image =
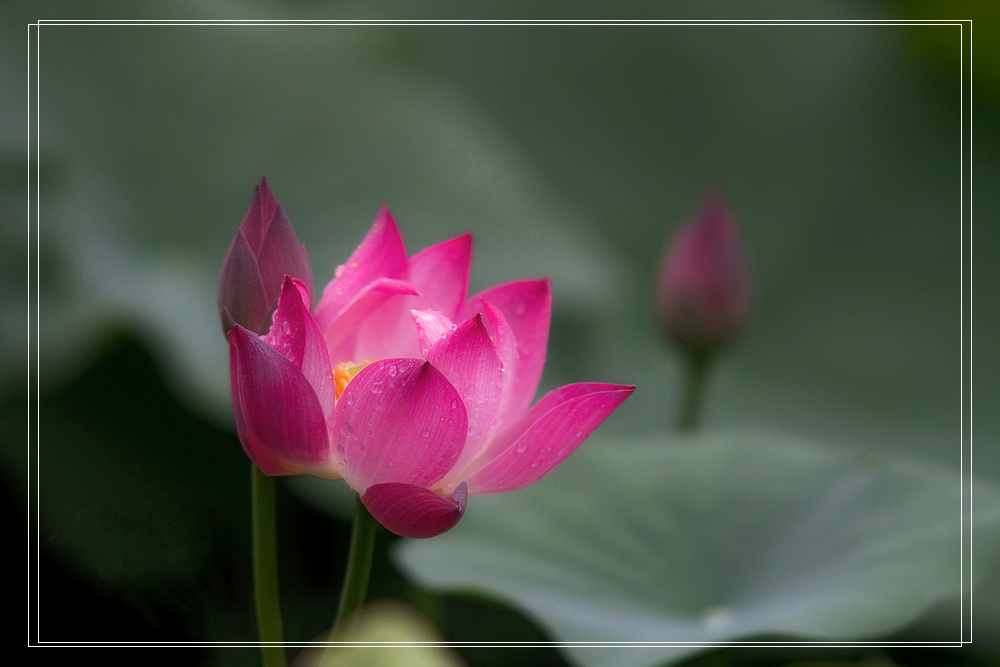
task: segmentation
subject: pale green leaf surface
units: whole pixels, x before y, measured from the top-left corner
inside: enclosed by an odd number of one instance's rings
[[[471,499],[466,517],[453,531],[433,540],[404,542],[397,553],[399,565],[420,582],[436,590],[481,592],[508,600],[534,618],[559,642],[671,642],[712,643],[765,635],[844,641],[878,636],[902,628],[936,602],[960,597],[963,574],[961,480],[942,468],[877,455],[865,456],[768,435],[713,434],[690,440],[663,437],[640,441],[593,441],[542,482],[519,492]],[[981,575],[997,551],[1000,532],[1000,496],[994,486],[977,481],[971,560],[973,575]],[[690,652],[693,646],[655,648],[566,648],[575,661],[592,667],[649,665]],[[954,636],[941,636],[939,641],[958,640],[959,618],[954,618]]]

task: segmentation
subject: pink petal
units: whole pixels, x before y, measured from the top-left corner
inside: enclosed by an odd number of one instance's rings
[[[392,324],[388,330],[383,330],[385,318],[378,314],[381,307],[391,305],[389,300],[398,295],[412,295],[416,292],[406,281],[383,278],[376,280],[365,287],[342,313],[325,326],[320,326],[327,343],[331,360],[342,361],[359,361],[388,356],[387,343],[391,342],[390,336]],[[393,312],[398,312],[397,308],[393,304]],[[317,314],[317,324],[321,320]]]
[[[417,337],[420,349],[419,356],[425,357],[436,342],[455,327],[452,321],[438,311],[429,310],[421,311],[414,311],[410,312],[417,327]]]
[[[486,290],[471,299],[465,306],[462,319],[467,319],[475,314],[484,312],[483,300],[490,303],[503,314],[511,329],[517,342],[517,365],[516,383],[512,390],[507,412],[511,414],[520,414],[530,405],[538,386],[544,366],[551,314],[551,288],[548,280],[530,280],[507,283]]]
[[[230,342],[230,377],[234,418],[240,442],[246,454],[261,471],[270,476],[289,474],[296,474],[300,472],[292,466],[272,455],[253,438],[248,433],[246,423],[243,417],[239,389],[239,364],[234,332],[230,331],[228,335]]]
[[[316,317],[321,329],[325,330],[373,283],[381,279],[405,279],[407,260],[405,248],[401,237],[388,209],[383,206],[369,232],[345,264],[337,267],[334,278],[325,288],[316,312]]]
[[[463,451],[455,466],[455,470],[461,470],[479,454],[492,431],[500,404],[504,371],[491,339],[480,315],[476,315],[442,336],[430,349],[426,357],[448,380],[457,390],[465,406],[468,417],[468,433]]]
[[[304,246],[300,244],[282,206],[278,204],[271,219],[258,256],[258,263],[269,304],[273,304],[279,295],[284,276],[288,275],[301,279],[307,288],[309,296],[314,292],[311,267],[308,261]]]
[[[268,184],[266,176],[262,176],[261,182],[255,187],[254,194],[250,205],[240,225],[240,229],[244,234],[253,253],[259,253],[270,223],[278,206],[278,203]]]
[[[419,296],[411,301],[409,308],[419,310],[438,310],[451,320],[458,319],[460,309],[464,305],[468,286],[472,246],[472,238],[470,234],[466,234],[427,248],[410,259],[409,268],[410,281],[419,293]]]
[[[500,426],[520,417],[523,413],[526,406],[521,404],[524,389],[519,379],[518,370],[519,358],[517,352],[517,343],[512,330],[502,312],[483,299],[481,301],[486,324],[503,368],[503,385],[497,417],[497,425]]]
[[[426,487],[434,485],[452,468],[464,446],[468,422],[465,408],[456,390],[441,373],[430,364],[419,359],[386,359],[370,364],[353,378],[337,402],[331,436],[336,446],[338,465],[351,487],[361,493],[374,483],[399,482]]]
[[[416,538],[429,538],[440,534],[452,528],[463,516],[467,500],[467,486],[463,483],[457,488],[450,498],[446,498],[427,488],[403,483],[391,482],[372,485],[362,496],[362,501],[376,520],[392,532],[405,537]]]
[[[635,387],[595,383],[580,383],[562,387],[550,392],[525,414],[524,418],[495,443],[505,448],[494,457],[494,445],[483,457],[487,462],[466,478],[471,494],[476,495],[504,492],[520,488],[538,480],[555,468],[587,438],[633,391]]]
[[[313,389],[327,418],[332,418],[335,400],[335,394],[332,369],[327,350],[327,344],[309,311],[309,290],[302,281],[285,277],[282,290],[270,330],[265,340],[268,345],[280,353],[301,371]]]
[[[265,451],[273,457],[287,461],[297,468],[322,466],[330,457],[325,418],[316,393],[301,371],[291,362],[254,334],[237,325],[230,337],[236,359],[234,405],[238,403],[240,414],[245,426],[245,446],[256,452]]]
[[[367,318],[358,334],[358,345],[355,349],[356,358],[421,357],[421,350],[413,334],[413,324],[410,314],[413,310],[432,310],[440,312],[449,320],[453,320],[464,303],[468,283],[469,265],[471,261],[471,236],[466,235],[433,246],[419,253],[409,260],[408,281],[415,291],[411,296],[388,300]]]
[[[273,301],[268,300],[256,259],[242,229],[237,231],[225,258],[218,283],[217,297],[224,329],[228,332],[237,323],[253,329],[258,332],[263,329]]]

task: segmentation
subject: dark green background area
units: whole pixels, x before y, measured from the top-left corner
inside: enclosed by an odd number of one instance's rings
[[[41,26],[29,69],[26,26],[37,19],[381,19],[609,17],[609,10],[493,1],[471,10],[461,3],[236,2],[221,4],[51,3],[9,9],[0,31],[0,78],[6,110],[0,121],[0,192],[9,243],[0,244],[3,321],[0,391],[4,424],[0,463],[9,516],[38,518],[41,640],[251,641],[255,638],[249,570],[249,466],[232,431],[226,349],[213,304],[219,266],[260,175],[265,172],[310,255],[318,286],[363,236],[383,201],[392,210],[411,252],[470,230],[476,238],[473,289],[517,278],[552,276],[555,303],[544,389],[580,379],[635,383],[638,391],[601,429],[620,439],[658,434],[671,426],[681,374],[679,360],[657,337],[648,301],[660,254],[671,231],[694,213],[707,187],[726,190],[756,271],[753,326],[713,379],[708,426],[772,430],[855,450],[877,450],[960,470],[964,433],[977,478],[1000,482],[995,289],[1000,167],[1000,76],[991,3],[734,3],[618,3],[615,18],[974,19],[971,96],[961,95],[959,27],[934,25],[348,26]],[[288,638],[303,642],[322,632],[332,617],[349,527],[308,485],[278,480],[282,578]],[[405,581],[388,561],[390,536],[382,535],[373,594],[406,598],[433,617],[446,637],[546,640],[539,629],[498,601],[428,595]],[[976,649],[947,657],[973,665],[1000,649],[985,639],[1000,622],[996,604],[980,603]],[[199,649],[184,658],[205,665],[256,664],[253,649]],[[734,651],[708,654],[704,664],[782,664],[802,656]],[[31,101],[31,129],[38,131],[38,208],[27,185],[29,73],[39,92]],[[561,664],[550,648],[505,655],[512,663]],[[939,664],[918,652],[884,653],[901,664]],[[471,664],[493,664],[495,653],[466,650]],[[25,448],[25,407],[31,407],[31,434]]]

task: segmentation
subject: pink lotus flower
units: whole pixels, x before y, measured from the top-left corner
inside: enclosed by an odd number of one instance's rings
[[[418,538],[434,536],[450,529],[463,517],[468,496],[511,491],[533,483],[559,465],[635,388],[601,383],[576,383],[552,390],[531,407],[544,364],[551,311],[551,294],[548,280],[520,281],[499,285],[466,299],[471,253],[471,236],[460,236],[408,257],[393,218],[384,207],[365,239],[324,290],[315,312],[311,312],[309,286],[301,280],[285,277],[270,331],[263,337],[237,325],[229,335],[233,404],[237,430],[246,453],[266,475],[309,474],[331,479],[344,478],[381,525],[398,534]]]
[[[304,247],[300,245],[284,211],[269,188],[266,177],[256,186],[251,204],[229,249],[220,274],[217,296],[224,333],[230,331],[236,323],[258,333],[267,332],[275,308],[283,276],[288,275],[301,280],[312,290],[312,274]]]
[[[657,286],[656,305],[661,326],[666,334],[693,354],[703,355],[721,348],[734,340],[749,319],[752,297],[752,280],[749,266],[735,221],[723,197],[716,192],[707,196],[699,213],[674,234],[665,257]]]

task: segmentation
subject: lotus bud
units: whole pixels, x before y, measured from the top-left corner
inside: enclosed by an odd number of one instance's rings
[[[660,325],[666,335],[696,357],[703,357],[728,345],[737,338],[750,316],[752,295],[752,277],[736,223],[722,195],[717,192],[707,196],[699,213],[675,233],[666,252],[656,288],[655,304]]]
[[[312,274],[304,246],[300,244],[281,205],[273,195],[265,176],[255,188],[253,198],[226,256],[219,277],[217,296],[223,332],[227,333],[237,324],[261,335],[268,331],[285,276],[301,280],[306,285],[310,298],[313,293]]]

